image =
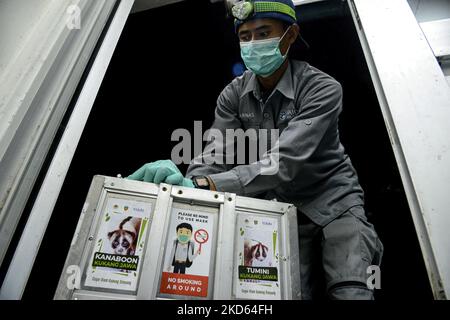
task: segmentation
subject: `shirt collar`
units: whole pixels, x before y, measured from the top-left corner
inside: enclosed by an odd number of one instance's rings
[[[242,98],[247,94],[250,92],[254,92],[258,91],[257,81],[256,76],[253,72],[250,72],[250,77],[241,93],[240,98]]]
[[[293,100],[294,98],[293,81],[292,79],[291,64],[292,63],[288,62],[288,66],[286,70],[274,89],[274,91],[278,91],[282,94],[287,98]],[[255,74],[251,71],[251,75],[242,92],[240,96],[241,98],[250,92],[253,92],[254,96],[259,100],[261,96],[259,89],[258,81]]]

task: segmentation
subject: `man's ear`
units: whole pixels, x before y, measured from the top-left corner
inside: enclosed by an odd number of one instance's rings
[[[299,26],[295,23],[291,25],[290,24],[289,28],[283,38],[282,43],[280,43],[280,48],[282,56],[283,55],[285,55],[288,49],[296,40],[299,34]]]
[[[299,28],[298,24],[294,23],[295,24],[292,24],[289,31],[287,35],[289,40],[290,45],[291,45],[295,42],[298,37],[300,32],[300,28]]]

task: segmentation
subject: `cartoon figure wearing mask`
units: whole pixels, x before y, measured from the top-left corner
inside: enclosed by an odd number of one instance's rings
[[[174,240],[173,245],[170,256],[170,260],[173,267],[173,273],[185,274],[186,268],[189,268],[192,264],[193,260],[196,258],[199,253],[199,249],[194,253],[195,245],[193,241],[191,241],[192,235],[192,226],[187,223],[181,223],[176,227],[177,239]],[[170,270],[170,266],[168,269]]]

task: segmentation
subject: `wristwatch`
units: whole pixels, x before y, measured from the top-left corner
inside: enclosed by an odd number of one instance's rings
[[[205,176],[196,176],[192,178],[195,188],[203,189],[208,190],[212,190],[211,186],[213,185],[209,177]]]

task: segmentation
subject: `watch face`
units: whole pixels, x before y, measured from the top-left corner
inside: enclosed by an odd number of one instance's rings
[[[198,186],[201,187],[208,187],[209,185],[208,180],[205,178],[197,178],[196,181]]]

